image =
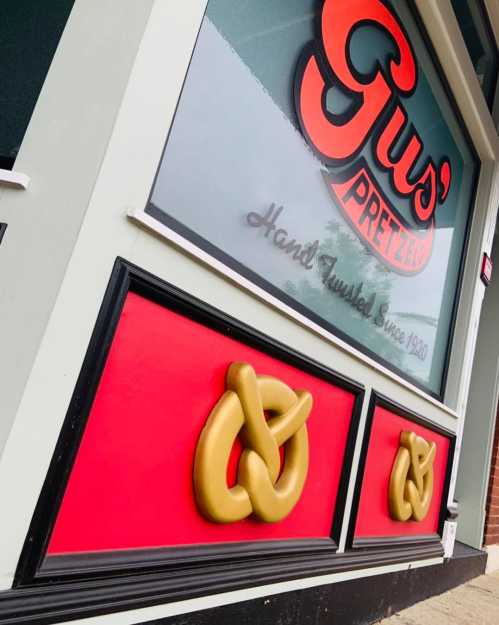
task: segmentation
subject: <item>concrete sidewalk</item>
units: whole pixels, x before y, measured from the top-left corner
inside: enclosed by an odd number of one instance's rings
[[[499,625],[499,572],[489,575],[485,575],[474,579],[450,591],[419,603],[388,618],[378,622],[381,625]]]

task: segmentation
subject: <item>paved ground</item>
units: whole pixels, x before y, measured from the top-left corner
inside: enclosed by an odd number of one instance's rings
[[[429,599],[413,606],[379,622],[379,625],[499,625],[499,572],[494,574],[481,576],[444,594]]]

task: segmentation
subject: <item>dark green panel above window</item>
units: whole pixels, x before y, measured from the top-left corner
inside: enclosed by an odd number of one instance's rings
[[[0,167],[10,169],[12,167],[65,25],[75,0],[1,0],[0,35]]]
[[[475,70],[490,109],[492,108],[498,77],[498,66],[499,62],[497,45],[490,24],[487,12],[482,0],[452,0],[452,4]]]

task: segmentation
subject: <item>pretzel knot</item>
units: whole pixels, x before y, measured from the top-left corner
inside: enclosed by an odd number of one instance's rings
[[[228,370],[226,381],[226,391],[212,410],[198,440],[194,465],[194,487],[197,504],[202,514],[209,520],[221,523],[228,523],[241,520],[252,514],[266,523],[279,521],[289,514],[300,498],[308,471],[308,438],[306,422],[312,407],[312,395],[307,391],[294,391],[283,382],[273,377],[261,375],[257,376],[252,366],[245,363],[232,363]],[[239,460],[236,486],[229,487],[227,483],[227,468],[232,448],[238,435],[243,443],[243,450]],[[282,470],[279,448],[285,444]],[[270,415],[268,421],[264,411]]]
[[[422,521],[428,513],[433,494],[434,477],[433,464],[436,453],[436,446],[434,442],[429,443],[423,438],[418,436],[413,432],[403,431],[400,437],[400,447],[393,466],[390,480],[389,493],[389,502],[390,514],[394,520],[405,521],[412,519],[416,521]]]

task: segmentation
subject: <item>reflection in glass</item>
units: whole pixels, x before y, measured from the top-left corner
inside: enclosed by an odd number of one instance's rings
[[[417,168],[430,156],[436,164],[450,158],[454,181],[444,202],[436,209],[433,248],[426,266],[413,276],[397,273],[372,252],[359,237],[326,186],[325,175],[342,173],[360,159],[367,164],[390,205],[396,208],[417,238],[424,234],[412,211],[411,200],[395,191],[388,172],[380,168],[373,154],[374,134],[347,165],[325,165],[303,137],[295,108],[294,88],[297,63],[304,48],[316,38],[319,3],[314,0],[290,0],[286,2],[210,0],[178,108],[146,212],[305,317],[438,396],[443,383],[477,165],[431,57],[405,0],[392,3],[412,42],[418,67],[417,87],[402,103],[409,121],[419,133],[423,146]],[[353,33],[350,46],[352,61],[358,71],[368,75],[378,59],[382,64],[397,51],[393,40],[381,29],[364,24]],[[332,86],[324,99],[330,113],[337,116],[352,106],[353,97]],[[398,154],[406,136],[405,131],[393,151]],[[387,116],[381,116],[380,125],[387,124]]]

